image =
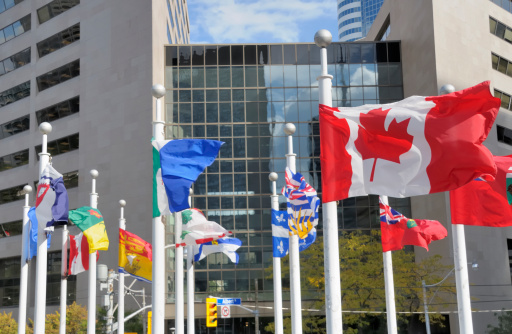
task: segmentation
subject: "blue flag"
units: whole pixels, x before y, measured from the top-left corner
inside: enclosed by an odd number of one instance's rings
[[[67,224],[69,207],[68,196],[66,188],[65,188],[62,175],[58,172],[49,164],[48,164],[41,174],[37,189],[36,200],[36,208],[35,210],[38,222],[48,231],[52,231],[54,225],[62,225]]]
[[[287,167],[285,175],[286,185],[282,190],[282,194],[286,196],[288,200],[287,204],[288,218],[288,223],[291,233],[299,235],[299,250],[302,251],[308,248],[316,239],[316,227],[318,224],[318,211],[320,202],[315,189],[308,184],[300,173],[294,173]]]
[[[161,175],[165,188],[168,199],[170,212],[178,212],[189,208],[188,199],[190,187],[204,170],[213,163],[219,152],[221,146],[224,142],[212,140],[184,139],[166,141],[164,142],[159,142],[159,148],[161,168]]]
[[[35,211],[35,207],[31,207],[28,212],[29,224],[28,242],[24,244],[29,248],[25,251],[28,257],[25,261],[29,261],[30,260],[37,255],[37,251],[38,229],[38,223]],[[50,248],[51,240],[51,234],[49,234],[47,240],[47,248]]]
[[[289,236],[290,230],[288,224],[288,211],[279,211],[272,209],[272,228],[273,250],[273,257],[277,257],[281,258],[288,254],[289,250]]]

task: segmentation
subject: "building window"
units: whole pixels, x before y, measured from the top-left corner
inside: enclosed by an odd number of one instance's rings
[[[29,96],[30,94],[30,80],[19,85],[2,92],[0,92],[0,108]]]
[[[355,28],[349,29],[347,30],[342,32],[339,36],[340,39],[344,37],[345,36],[355,33],[363,31],[361,27],[357,27],[359,28]]]
[[[29,154],[28,149],[21,151],[6,155],[7,156],[0,157],[0,172],[28,164],[29,156]]]
[[[501,107],[510,110],[512,110],[511,107],[511,97],[510,95],[500,91],[496,89],[494,89],[494,96],[501,99]]]
[[[171,44],[172,44],[172,40],[171,35],[169,28],[169,26],[167,23],[167,33],[168,43]]]
[[[512,146],[512,129],[507,128],[499,125],[497,125],[497,137],[498,142],[501,142]]]
[[[506,59],[496,54],[492,53],[492,68],[498,71],[511,77],[512,77],[512,63]]]
[[[76,41],[80,40],[80,23],[78,23],[69,28],[66,29],[38,43],[37,42],[37,46],[39,57],[43,57],[68,45]]]
[[[0,224],[0,238],[4,237],[8,237],[22,234],[23,227],[23,223],[21,219],[16,221],[8,222]]]
[[[36,116],[38,125],[44,122],[52,122],[56,120],[79,112],[79,97],[77,96],[68,100],[61,102],[43,109],[36,111]]]
[[[500,38],[510,43],[512,43],[512,28],[495,19],[491,17],[489,17],[490,28],[490,32]]]
[[[56,16],[60,15],[60,14],[65,12],[70,9],[79,4],[81,2],[78,0],[55,0],[38,9],[37,11],[39,23],[42,24]]]
[[[507,11],[512,13],[512,0],[490,0],[494,3],[501,7]]]
[[[338,15],[338,19],[339,19],[344,16],[352,13],[361,12],[361,8],[359,7],[356,7],[345,10]]]
[[[78,59],[72,62],[39,76],[36,79],[39,91],[42,91],[49,88],[66,81],[79,75],[80,73],[80,64]]]
[[[20,268],[21,270],[20,264],[21,260],[19,256],[18,257],[10,258],[0,259],[0,307],[18,306],[19,302]]]
[[[0,30],[0,45],[18,36],[31,29],[30,13],[28,15],[13,23],[1,29]]]
[[[77,171],[74,171],[70,172],[61,174],[63,175],[63,179],[64,185],[66,189],[70,189],[78,187],[78,180],[79,172]],[[34,189],[37,189],[38,183],[40,181],[34,181]]]
[[[29,115],[25,115],[25,116],[18,118],[0,125],[0,139],[7,138],[16,134],[30,129],[30,119]]]
[[[0,13],[4,12],[5,11],[22,2],[24,0],[0,0]]]
[[[54,156],[76,150],[79,148],[79,133],[68,136],[52,141],[47,143],[47,152]],[[41,145],[34,147],[39,161],[39,153],[41,153],[42,149]]]
[[[0,204],[5,204],[11,202],[20,200],[24,198],[24,195],[21,195],[23,188],[25,184],[24,185],[20,185],[18,186],[0,190]]]
[[[26,49],[11,56],[6,58],[0,62],[0,76],[8,73],[29,63],[30,63],[30,52],[31,48],[30,47]]]

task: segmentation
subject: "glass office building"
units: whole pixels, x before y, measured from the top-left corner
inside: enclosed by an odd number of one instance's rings
[[[365,37],[369,31],[384,1],[385,0],[338,0],[338,37],[339,41],[347,42],[348,41],[354,41]]]
[[[272,265],[271,212],[271,184],[268,178],[270,172],[278,172],[277,188],[284,186],[287,144],[284,126],[287,122],[295,123],[294,146],[297,170],[322,195],[318,111],[318,77],[320,73],[320,49],[314,44],[237,45],[174,45],[166,46],[165,84],[167,91],[165,98],[166,138],[205,138],[225,141],[215,162],[199,178],[193,188],[192,205],[205,213],[209,220],[218,222],[244,242],[238,253],[240,258],[238,266],[231,263],[224,254],[213,254],[196,264],[196,303],[203,302],[207,296],[242,298],[244,304],[273,305],[273,283],[268,270]],[[328,72],[333,75],[333,105],[346,107],[391,102],[403,99],[400,42],[367,43],[333,43],[328,48]],[[380,228],[377,196],[344,199],[338,206],[340,230]],[[218,333],[243,333],[241,328],[253,318],[219,319]],[[173,251],[169,250],[170,264],[168,270],[168,303],[174,303],[174,274]],[[407,215],[410,211],[409,200],[390,200],[397,210]],[[273,320],[273,310],[260,311],[260,329],[263,334],[264,324]],[[284,301],[289,300],[287,273],[283,273]],[[286,203],[284,196],[279,196],[280,207],[285,209]],[[303,291],[303,300],[317,298]],[[203,320],[197,320],[196,330],[200,332]],[[318,235],[322,235],[321,209]],[[169,232],[168,243],[172,243],[173,235]],[[167,231],[174,231],[171,225]]]

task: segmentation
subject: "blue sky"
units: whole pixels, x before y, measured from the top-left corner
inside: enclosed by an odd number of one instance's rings
[[[295,42],[313,42],[314,34],[321,29],[328,29],[333,36],[333,41],[337,41],[337,0],[188,0],[187,0],[190,25],[190,39],[192,44],[215,43],[272,43]]]

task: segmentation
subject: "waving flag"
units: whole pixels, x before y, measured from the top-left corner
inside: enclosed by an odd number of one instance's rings
[[[495,156],[494,160],[497,166],[498,170],[495,181],[475,180],[460,188],[450,191],[451,216],[452,224],[457,224],[498,227],[512,226],[512,155],[507,156]]]
[[[399,102],[381,105],[368,105],[352,108],[333,108],[320,104],[320,126],[323,202],[330,202],[352,197],[373,194],[397,197],[405,197],[433,193],[455,189],[482,175],[489,175],[492,180],[497,171],[489,150],[482,145],[490,130],[499,110],[500,100],[492,96],[489,89],[489,82],[484,82],[473,87],[446,95],[429,97],[412,96]]]
[[[202,212],[197,209],[193,208],[182,211],[182,228],[183,232],[181,238],[185,245],[190,245],[201,244],[231,235],[232,231],[228,231],[216,222],[208,221]]]
[[[315,189],[308,184],[300,173],[295,174],[288,168],[286,168],[285,178],[286,182],[286,186],[282,188],[282,193],[288,200],[287,204],[288,222],[290,233],[299,235],[299,250],[301,251],[309,247],[316,239],[316,227],[318,224],[318,210],[320,202],[317,196]]]
[[[168,207],[170,212],[177,212],[189,208],[188,199],[190,187],[204,169],[212,164],[219,152],[221,146],[224,142],[212,140],[186,139],[177,139],[179,140],[159,141],[153,141],[153,146],[159,153],[160,157],[161,175],[167,196],[168,202]],[[154,166],[153,217],[157,217],[159,212],[165,209],[161,202],[164,195],[158,195],[158,188],[159,184],[158,173],[158,166]],[[153,163],[157,160],[154,156]],[[154,206],[158,204],[158,209]],[[158,198],[155,202],[155,196]]]
[[[167,143],[167,141],[159,142],[152,140],[153,152],[153,196],[152,194],[153,202],[153,218],[158,217],[162,215],[168,215],[171,213],[169,209],[169,204],[162,177],[161,171],[160,152],[159,154],[160,147],[159,143],[162,144]]]
[[[68,275],[76,275],[80,273],[89,269],[89,244],[86,237],[81,233],[76,236],[70,235],[69,234],[70,242],[69,265],[68,270]],[[99,257],[99,252],[96,253],[97,260]]]
[[[272,228],[273,250],[273,257],[277,257],[281,258],[288,254],[289,250],[289,236],[290,230],[288,224],[288,211],[279,211],[272,209]]]
[[[58,172],[48,163],[40,176],[40,177],[37,189],[36,200],[36,211],[37,220],[41,227],[47,231],[52,231],[54,225],[63,225],[68,223],[68,212],[69,208],[67,191],[64,185],[62,175]]]
[[[89,253],[92,253],[98,250],[108,250],[109,242],[103,218],[99,210],[87,206],[85,206],[69,212],[69,219],[81,230],[88,240],[89,246]]]
[[[38,223],[37,218],[35,211],[35,207],[31,207],[27,213],[29,220],[30,227],[28,232],[29,232],[27,237],[29,241],[24,244],[28,249],[26,253],[28,258],[24,261],[30,261],[33,257],[37,256],[38,227]],[[51,234],[48,234],[47,239],[47,247],[49,250],[51,243]]]
[[[142,281],[148,282],[152,282],[152,248],[151,244],[134,234],[123,229],[119,229],[119,272],[129,274]]]
[[[239,260],[239,256],[236,251],[242,244],[241,240],[236,238],[232,238],[226,237],[213,241],[198,245],[194,245],[194,261],[196,262],[201,260],[210,254],[217,253],[224,253],[233,263],[238,264]]]
[[[413,245],[423,247],[428,250],[428,245],[433,241],[442,239],[447,236],[447,230],[442,224],[437,221],[429,220],[409,219],[386,204],[379,197],[380,207],[381,237],[382,241],[383,252],[403,249],[404,245]]]

